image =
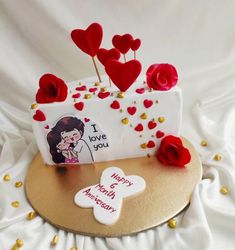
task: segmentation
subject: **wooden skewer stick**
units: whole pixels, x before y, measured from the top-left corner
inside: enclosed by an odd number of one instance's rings
[[[93,56],[92,59],[95,69],[97,75],[100,83],[101,82],[102,82],[98,69],[96,64],[95,59]]]
[[[136,61],[136,51],[134,51],[134,58]]]
[[[125,54],[123,54],[124,58],[124,62],[126,63],[126,58]]]

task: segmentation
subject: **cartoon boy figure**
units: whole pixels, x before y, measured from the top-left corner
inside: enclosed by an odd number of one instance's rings
[[[78,162],[83,163],[90,163],[94,161],[93,158],[92,153],[86,141],[82,139],[84,132],[84,123],[79,119],[75,117],[70,116],[61,118],[47,135],[47,140],[50,147],[50,151],[52,158],[55,163],[74,163]]]

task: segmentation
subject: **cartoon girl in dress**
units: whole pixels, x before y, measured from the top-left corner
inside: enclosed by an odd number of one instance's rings
[[[70,116],[68,117],[64,117],[60,119],[47,135],[47,140],[50,147],[50,152],[52,156],[53,161],[56,163],[90,163],[94,161],[93,158],[92,153],[86,141],[82,139],[84,132],[84,123],[79,119],[75,117]]]

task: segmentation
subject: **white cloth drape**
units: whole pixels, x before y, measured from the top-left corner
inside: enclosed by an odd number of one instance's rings
[[[66,250],[74,246],[81,250],[104,250],[108,249],[119,250],[146,249],[175,250],[208,250],[235,249],[235,166],[234,162],[235,148],[235,17],[235,2],[231,0],[198,1],[186,0],[134,0],[118,1],[92,0],[88,1],[74,0],[65,1],[53,0],[0,0],[0,135],[1,154],[0,159],[0,250],[9,250],[17,238],[23,239],[24,243],[23,250],[43,250],[50,249],[50,241],[56,233],[60,237],[55,249]],[[94,21],[102,23],[104,30],[103,47],[110,48],[112,35],[117,34],[130,33],[142,39],[142,45],[137,55],[145,71],[150,64],[160,62],[167,62],[175,65],[179,73],[179,86],[183,89],[184,103],[182,134],[193,143],[201,156],[203,164],[203,179],[194,191],[190,206],[177,217],[177,229],[170,229],[166,224],[135,235],[118,238],[95,238],[76,235],[59,230],[37,217],[31,221],[26,220],[27,213],[32,210],[26,199],[23,188],[15,188],[14,182],[24,180],[27,168],[37,150],[28,113],[29,106],[32,102],[38,86],[38,79],[44,72],[50,72],[68,81],[94,75],[94,71],[89,57],[78,50],[70,38],[70,31],[75,28],[87,26]],[[222,186],[227,186],[230,191],[228,195],[222,195],[219,190]],[[8,183],[1,179],[7,172],[12,177]],[[222,154],[222,160],[217,162],[213,158],[216,153]],[[201,139],[208,140],[208,147],[200,147]],[[16,200],[20,202],[19,208],[13,208],[10,203]]]

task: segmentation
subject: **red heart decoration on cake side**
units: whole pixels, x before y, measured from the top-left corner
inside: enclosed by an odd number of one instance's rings
[[[138,88],[140,89],[136,89],[136,93],[141,94],[143,94],[145,92],[145,88]]]
[[[91,120],[88,118],[84,118],[85,123],[86,122],[89,122]]]
[[[141,40],[137,38],[137,39],[131,41],[131,50],[135,51],[138,50],[141,44]]]
[[[98,97],[102,99],[107,98],[110,94],[110,92],[99,92],[98,95]]]
[[[93,93],[98,89],[96,88],[91,88],[90,87],[89,92]]]
[[[147,144],[148,149],[149,148],[151,148],[155,147],[155,142],[150,140]]]
[[[156,137],[159,138],[161,138],[165,135],[164,132],[163,132],[159,130],[156,132]]]
[[[125,63],[122,63],[116,60],[109,60],[106,64],[105,66],[105,70],[108,75],[113,82],[119,89],[120,91],[125,92],[135,81],[139,75],[141,71],[141,65],[139,61],[137,60],[131,60]]]
[[[72,97],[73,98],[78,98],[82,95],[79,93],[75,93],[77,94],[73,94]]]
[[[77,87],[76,88],[77,91],[86,91],[87,89],[87,88],[84,84],[83,86]]]
[[[36,110],[35,115],[34,113],[33,119],[37,121],[45,121],[46,119],[46,117],[44,113],[40,110]]]
[[[143,126],[140,122],[135,128],[136,131],[139,132],[143,131]]]
[[[137,109],[135,108],[137,107],[132,106],[134,107],[129,107],[128,106],[127,111],[130,115],[134,115],[135,114]]]
[[[152,100],[145,99],[143,103],[146,109],[147,108],[148,108],[152,106],[153,102]]]
[[[118,101],[114,100],[110,106],[112,109],[119,109],[120,107],[120,105]]]
[[[133,37],[129,34],[125,34],[123,35],[115,35],[112,40],[112,43],[115,48],[119,50],[122,54],[126,54],[131,47],[131,43],[133,39]]]
[[[82,102],[77,102],[79,103],[75,103],[74,105],[77,110],[82,111],[84,107],[84,103]]]
[[[46,129],[49,129],[49,125],[47,125],[43,127]]]
[[[158,124],[154,121],[149,121],[148,126],[149,129],[154,129],[157,125]]]
[[[105,65],[108,60],[113,60],[111,59],[118,60],[119,60],[120,56],[120,52],[115,48],[113,48],[109,50],[102,48],[98,50],[97,57],[100,62],[104,65]]]
[[[78,29],[76,29],[71,32],[71,37],[73,41],[82,51],[91,56],[94,57],[97,53],[102,41],[103,33],[102,27],[100,24],[96,23],[92,23],[86,30]]]

